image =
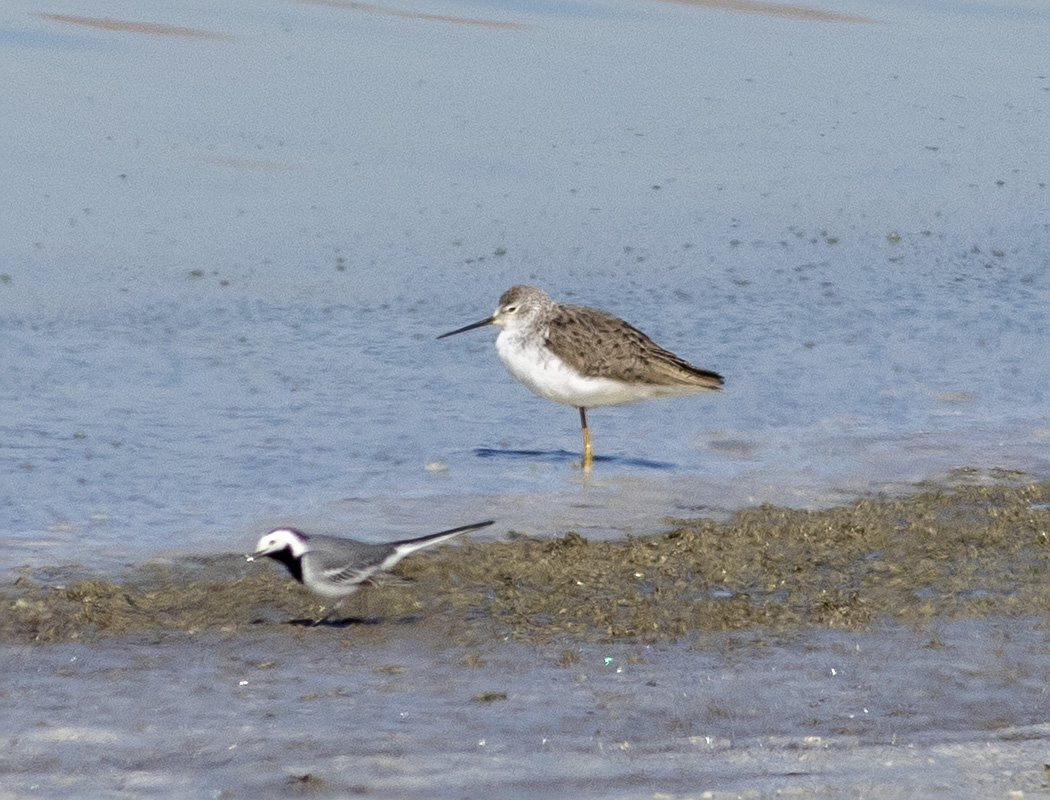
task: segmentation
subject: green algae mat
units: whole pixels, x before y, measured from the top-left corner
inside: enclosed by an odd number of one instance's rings
[[[520,641],[667,641],[695,633],[758,628],[786,633],[810,626],[861,629],[879,622],[917,624],[935,617],[1037,614],[1050,612],[1050,482],[1033,484],[928,488],[903,496],[861,498],[846,506],[814,511],[765,506],[736,512],[728,521],[683,520],[661,535],[594,542],[568,531],[542,538],[511,533],[505,541],[455,544],[409,557],[395,572],[404,582],[365,588],[338,607],[317,635],[354,637],[364,625],[435,625],[450,644],[492,634]],[[89,575],[75,565],[23,571],[0,590],[0,642],[44,642],[146,633],[255,630],[260,626],[306,635],[309,623],[329,611],[274,563],[247,563],[243,555],[189,558],[177,566],[147,563],[127,569],[120,577]]]

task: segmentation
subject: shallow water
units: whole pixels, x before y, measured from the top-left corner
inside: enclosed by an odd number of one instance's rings
[[[912,630],[889,628],[864,634],[826,632],[786,641],[766,640],[761,632],[703,637],[690,644],[517,645],[491,639],[452,649],[409,625],[359,629],[350,639],[330,629],[309,629],[299,636],[258,634],[179,636],[160,641],[0,648],[9,677],[0,696],[0,735],[8,745],[0,757],[0,790],[5,796],[100,797],[155,795],[238,797],[328,796],[561,798],[746,797],[992,797],[1011,791],[1039,793],[1045,785],[1042,766],[1049,743],[1045,677],[1050,667],[1050,647],[1043,621],[986,619]]]
[[[8,541],[0,566],[73,560],[98,566],[160,554],[249,547],[257,531],[282,522],[383,540],[487,517],[532,533],[579,529],[593,535],[653,532],[664,514],[718,514],[763,500],[811,507],[969,467],[1046,473],[1050,219],[1046,14],[1014,4],[844,4],[836,10],[880,23],[831,23],[670,4],[403,6],[285,3],[147,5],[114,1],[96,7],[10,5],[0,48],[0,102],[21,112],[0,120],[0,165],[9,182],[0,216],[0,470],[0,525]],[[435,335],[490,313],[500,292],[515,282],[535,282],[562,300],[591,303],[620,314],[681,355],[727,376],[726,393],[595,411],[590,417],[599,464],[587,480],[574,465],[579,439],[576,412],[535,398],[502,371],[485,330],[437,343]],[[461,24],[469,19],[516,23],[518,29]]]

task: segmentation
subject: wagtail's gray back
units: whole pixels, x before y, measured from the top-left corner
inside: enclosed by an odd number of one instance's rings
[[[406,556],[419,549],[440,543],[463,533],[487,527],[495,523],[491,520],[463,526],[425,536],[381,544],[367,543],[348,538],[325,535],[309,535],[293,528],[278,528],[262,536],[259,541],[254,556],[266,556],[283,564],[293,577],[315,593],[328,598],[343,598],[356,591],[361,584],[392,568]]]

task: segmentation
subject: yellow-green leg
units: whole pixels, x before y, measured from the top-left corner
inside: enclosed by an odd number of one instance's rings
[[[582,465],[583,469],[588,470],[592,467],[593,461],[593,452],[589,430],[586,419],[585,408],[581,407],[579,408],[583,441],[583,446]]]

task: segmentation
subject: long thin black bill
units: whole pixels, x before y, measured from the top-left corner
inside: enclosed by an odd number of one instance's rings
[[[437,339],[441,339],[488,325],[493,323],[494,319],[492,316],[488,318],[480,321],[450,332],[438,336]]]

